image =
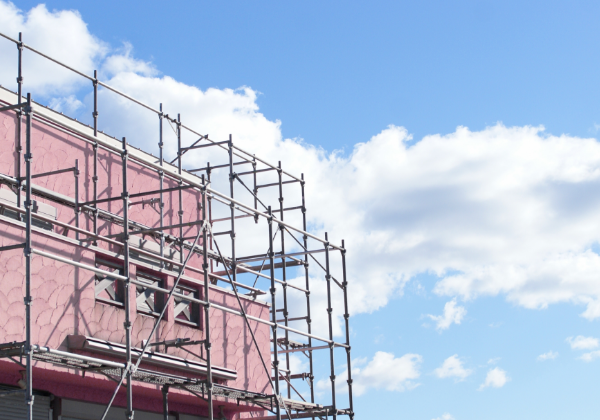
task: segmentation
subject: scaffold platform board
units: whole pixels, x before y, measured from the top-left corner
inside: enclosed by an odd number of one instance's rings
[[[53,349],[44,346],[34,345],[32,358],[36,361],[40,361],[67,368],[100,373],[119,381],[126,368],[126,364]],[[162,386],[167,385],[171,387],[187,390],[195,393],[206,394],[208,390],[205,380],[203,380],[138,368],[132,375],[132,380]],[[264,402],[268,401],[270,406],[273,397],[265,394],[237,389],[213,382],[213,396],[251,402],[254,400]],[[13,342],[0,344],[0,358],[20,358],[25,356],[25,342]]]

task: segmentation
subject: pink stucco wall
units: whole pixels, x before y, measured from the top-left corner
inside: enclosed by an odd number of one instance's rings
[[[96,301],[94,290],[94,273],[49,259],[34,255],[32,265],[32,343],[66,351],[66,336],[79,334],[124,344],[124,309]],[[244,320],[240,317],[211,308],[212,364],[238,371],[238,380],[226,382],[227,386],[268,393],[268,380]],[[79,159],[80,175],[80,201],[92,200],[93,150],[91,145],[34,121],[32,134],[33,174],[74,166],[75,159]],[[24,341],[25,311],[23,302],[25,266],[22,250],[0,252],[0,342]],[[114,383],[100,375],[88,374],[83,378],[81,373],[37,362],[34,372],[34,387],[62,397],[105,403],[114,389]],[[53,233],[36,229],[32,239],[34,248],[94,266],[96,255],[116,256],[121,250],[99,242],[98,247],[76,241],[74,233],[55,226]],[[122,187],[122,169],[120,156],[100,149],[98,168],[98,198],[121,195]],[[16,155],[14,148],[16,119],[12,113],[0,113],[0,172],[14,177]],[[205,338],[203,329],[175,322],[172,302],[153,340],[166,340],[178,337],[199,340]],[[159,176],[154,172],[130,161],[128,175],[128,189],[130,194],[159,188]],[[154,322],[154,317],[136,313],[135,286],[131,290],[132,344],[139,347],[148,336]],[[161,395],[158,386],[136,383],[134,389],[134,404],[147,410],[161,411]],[[73,173],[63,174],[35,179],[34,184],[74,198],[75,188]],[[183,412],[202,414],[206,412],[205,402],[187,393],[172,391],[169,408]],[[24,241],[24,227],[22,223],[0,216],[0,247]],[[158,206],[135,204],[130,207],[130,219],[151,227],[159,226]],[[183,192],[183,221],[195,221],[201,217],[199,192],[187,190]],[[164,195],[164,224],[178,224],[178,192],[171,192]],[[252,327],[266,362],[270,361],[269,326],[252,322]],[[0,360],[0,382],[13,385],[20,379],[19,365]],[[129,268],[134,278],[137,270],[150,270],[164,278],[167,288],[174,283],[174,273],[133,260]],[[234,294],[214,286],[211,290],[211,301],[230,308],[239,309]],[[269,306],[243,298],[246,312],[254,316],[269,319]],[[58,208],[58,220],[73,224],[73,209],[41,198],[34,198]],[[113,234],[122,232],[122,227],[99,220],[99,234]],[[215,405],[224,405],[227,415],[253,408],[237,405],[235,401],[221,401]],[[122,202],[118,200],[99,206],[113,213],[122,215]],[[187,282],[201,290],[201,275],[187,269]],[[168,353],[186,358],[198,359],[183,350],[170,348]],[[91,219],[81,214],[81,228],[92,230]],[[200,269],[202,261],[200,256],[193,256],[189,264]],[[184,228],[184,236],[195,235],[198,227]],[[116,405],[124,405],[124,394],[117,398]],[[165,181],[165,188],[177,186],[173,181]],[[193,352],[200,353],[200,344],[189,348]]]

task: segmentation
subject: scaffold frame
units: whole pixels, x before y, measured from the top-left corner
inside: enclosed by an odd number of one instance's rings
[[[322,238],[307,231],[307,224],[304,174],[298,177],[284,170],[281,163],[274,165],[237,146],[231,134],[227,140],[214,140],[182,123],[181,113],[175,118],[163,112],[162,104],[156,109],[99,80],[97,70],[91,77],[24,43],[21,32],[17,40],[0,32],[1,37],[17,46],[17,103],[0,106],[0,112],[14,112],[17,118],[15,151],[17,156],[14,174],[0,174],[0,181],[17,191],[17,205],[1,204],[17,214],[25,226],[25,242],[0,248],[0,252],[22,248],[25,260],[25,341],[0,344],[0,356],[22,364],[26,371],[24,395],[28,410],[28,419],[32,420],[33,406],[32,363],[39,361],[69,368],[99,372],[118,383],[103,415],[104,420],[121,386],[126,386],[127,420],[133,419],[133,382],[140,381],[162,386],[164,419],[168,419],[168,399],[169,387],[185,390],[207,401],[209,420],[214,420],[213,405],[215,398],[226,398],[251,403],[274,414],[260,419],[326,418],[344,415],[354,419],[352,388],[351,352],[345,241],[338,245],[329,242],[327,232]],[[56,350],[33,343],[31,337],[31,262],[34,254],[107,276],[125,284],[125,363],[120,363]],[[205,380],[174,376],[139,367],[152,344],[151,339],[168,306],[164,304],[141,350],[132,355],[129,285],[142,285],[165,295],[167,304],[173,298],[183,298],[202,307],[205,339],[201,342],[205,356],[207,371]],[[93,135],[55,119],[39,105],[33,102],[31,93],[23,94],[23,55],[27,50],[91,82],[93,90]],[[210,308],[241,317],[248,327],[270,384],[271,394],[232,388],[213,382],[211,359]],[[137,158],[124,136],[120,148],[98,137],[99,112],[98,103],[99,88],[103,88],[155,114],[158,119],[158,163]],[[92,200],[79,202],[79,161],[71,167],[41,174],[32,174],[32,121],[40,122],[93,146]],[[121,248],[124,272],[120,275],[39,249],[32,245],[32,233],[45,234],[33,226],[34,219],[49,222],[75,232],[76,240],[83,246],[102,242]],[[131,277],[129,271],[130,237],[141,234],[154,236],[160,243],[160,255],[136,248],[135,253],[154,258],[165,268],[174,272],[175,281],[171,288],[150,286]],[[257,224],[262,220],[267,222],[269,248],[264,254],[240,256],[236,253],[236,220],[252,217]],[[98,199],[98,150],[110,152],[121,159],[123,189],[120,195]],[[318,268],[326,285],[328,334],[323,338],[312,331],[310,267],[313,261]],[[242,288],[254,299],[267,293],[256,286],[243,283],[238,277],[248,273],[270,284],[270,321],[245,313],[239,292]],[[331,388],[331,405],[315,403],[315,369],[312,352],[329,349],[329,377]],[[159,202],[160,223],[158,227],[144,226],[129,219],[130,199],[153,197]],[[133,162],[158,174],[161,188],[131,195],[127,188],[128,163]],[[61,222],[32,211],[32,198],[35,194],[73,208],[74,224]],[[75,197],[67,197],[40,188],[32,183],[33,178],[72,172],[75,180]],[[223,163],[184,170],[184,157],[188,151],[209,147],[220,149],[226,156]],[[348,396],[348,408],[340,408],[336,392],[335,349],[344,349],[346,356]],[[344,343],[334,340],[332,287],[337,287],[343,293]],[[185,189],[200,193],[201,218],[193,222],[183,222],[182,193]],[[176,291],[186,269],[203,277],[203,297],[194,298]],[[221,282],[231,289],[239,307],[235,310],[210,301],[211,286]],[[179,199],[178,224],[163,224],[164,193],[175,192]],[[271,355],[263,355],[252,332],[251,323],[267,324],[271,332]],[[177,157],[170,162],[164,160],[164,121],[175,127],[177,142]],[[288,288],[305,295],[305,314],[290,316]],[[284,208],[284,185],[299,184],[301,205]],[[293,373],[289,370],[291,354],[303,352],[308,358],[308,372]],[[212,187],[214,172],[222,169],[227,170],[229,193],[223,193]],[[293,392],[304,400],[292,382],[296,379],[306,380],[310,393],[310,401],[292,400]],[[101,235],[97,231],[99,218],[122,228],[121,234]],[[303,267],[304,284],[300,286],[288,282],[289,267]],[[97,204],[118,200],[122,202],[123,216],[100,209]],[[336,279],[331,273],[331,253],[340,253],[342,279]],[[258,192],[274,188],[278,206],[272,208]],[[285,214],[292,211],[301,212],[302,228],[287,222]],[[228,217],[213,219],[214,203],[230,208]],[[258,185],[257,174],[276,172],[277,181]],[[244,189],[252,198],[250,204],[235,197],[236,186]],[[179,258],[165,256],[166,242],[176,244]],[[230,255],[224,255],[218,236],[229,236]],[[193,253],[202,255],[202,268],[187,265]],[[79,220],[83,213],[92,220],[92,230],[81,228]],[[183,145],[183,131],[198,138],[188,146]],[[198,227],[196,237],[184,237],[184,227]],[[212,231],[217,222],[229,223],[228,231]],[[291,328],[290,323],[305,320],[305,329]],[[307,342],[299,343],[291,340],[292,335],[302,336]],[[178,187],[164,188],[165,180],[176,183]],[[316,254],[324,254],[324,264],[316,259]],[[179,235],[165,234],[172,229],[178,229]],[[280,368],[280,357],[285,360],[286,369]],[[249,168],[253,169],[236,172],[236,167]],[[247,176],[253,180],[247,184],[242,178]],[[21,202],[21,191],[25,191],[25,202]],[[278,309],[280,288],[282,307]],[[25,153],[21,145],[24,136]]]

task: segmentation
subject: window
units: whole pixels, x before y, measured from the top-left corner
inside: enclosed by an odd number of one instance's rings
[[[136,285],[136,303],[138,312],[155,316],[159,315],[163,308],[164,297],[162,292],[158,292],[153,289],[139,285]],[[155,275],[138,271],[137,274],[137,281],[152,286],[163,288],[164,283],[162,279]]]
[[[199,304],[185,299],[185,298],[178,296],[173,296],[174,304],[174,316],[176,321],[179,322],[196,326],[201,326],[200,321],[200,311]],[[198,290],[185,286],[178,286],[175,290],[176,293],[181,295],[188,296],[192,298],[199,299],[199,294]]]
[[[119,306],[123,306],[124,302],[124,286],[123,282],[109,276],[105,276],[100,274],[96,274],[95,279],[95,298],[99,301]],[[124,271],[122,262],[120,263],[104,259],[97,255],[95,266],[100,269],[117,274],[123,275]]]

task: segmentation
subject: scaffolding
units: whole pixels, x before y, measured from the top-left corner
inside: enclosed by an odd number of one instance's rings
[[[103,414],[105,418],[120,388],[126,386],[127,418],[133,420],[132,383],[138,381],[162,386],[164,419],[168,419],[168,396],[170,387],[185,390],[207,401],[209,420],[214,420],[213,402],[219,398],[248,403],[273,413],[260,419],[326,418],[346,415],[353,420],[352,377],[345,244],[337,245],[329,242],[327,234],[322,238],[307,232],[304,174],[298,177],[284,170],[280,162],[274,165],[237,146],[231,136],[223,141],[214,140],[182,123],[180,114],[175,118],[163,112],[162,104],[156,109],[100,81],[96,72],[89,76],[25,44],[21,34],[15,39],[0,33],[2,37],[18,46],[17,103],[0,107],[0,112],[14,111],[17,119],[15,152],[17,156],[14,174],[0,174],[0,182],[17,191],[17,205],[3,204],[4,208],[17,213],[25,225],[25,242],[1,247],[0,252],[22,248],[26,263],[25,286],[25,341],[0,344],[0,357],[15,361],[19,356],[25,369],[25,387],[23,391],[31,420],[33,409],[32,362],[39,361],[69,368],[101,373],[118,383]],[[31,343],[31,263],[34,254],[75,266],[118,281],[125,285],[124,362],[116,362],[53,349]],[[26,50],[86,79],[93,87],[93,136],[73,124],[67,126],[33,101],[30,93],[23,97],[22,57]],[[258,352],[271,392],[265,393],[233,388],[214,382],[211,360],[210,309],[223,311],[243,318]],[[139,159],[123,136],[120,147],[104,141],[99,136],[98,91],[100,87],[155,114],[158,119],[158,161],[154,163]],[[79,202],[79,162],[69,168],[38,174],[32,174],[32,121],[38,121],[93,147],[92,201]],[[36,222],[46,222],[71,230],[81,245],[103,243],[119,248],[122,255],[124,271],[120,274],[59,256],[32,246],[32,228]],[[183,299],[203,307],[204,339],[198,344],[179,338],[170,343],[152,343],[152,337],[165,313],[168,302],[174,299]],[[167,374],[139,367],[152,346],[181,346],[200,344],[205,355],[206,370],[204,379]],[[145,287],[164,294],[166,301],[141,349],[132,347],[129,296],[130,285]],[[172,288],[152,287],[129,275],[131,252],[154,259],[178,274]],[[98,152],[99,148],[121,159],[123,189],[120,195],[98,199]],[[326,281],[328,335],[324,338],[313,333],[311,311],[311,273],[308,267],[317,267],[318,277]],[[236,222],[241,223],[240,219],[253,220],[256,225],[266,226],[269,247],[251,255],[237,255]],[[160,181],[160,189],[130,195],[127,185],[128,165],[131,161],[156,173]],[[318,350],[328,351],[330,394],[331,404],[324,405],[316,402],[314,356]],[[32,179],[71,171],[75,179],[75,198],[67,197],[35,186]],[[149,199],[148,203],[158,203],[160,218],[159,227],[143,226],[129,218],[129,208],[134,198]],[[32,211],[34,194],[69,207],[74,211],[74,224],[62,222]],[[270,296],[270,321],[247,314],[241,301],[240,290],[255,299],[267,293],[256,286],[258,280],[266,282]],[[211,147],[223,153],[223,162],[192,169],[183,162],[189,151]],[[348,405],[342,408],[336,393],[335,355],[338,349],[345,352],[347,369]],[[201,218],[192,222],[183,221],[182,193],[185,189],[200,193]],[[344,342],[334,341],[333,297],[335,287],[343,293]],[[203,277],[203,297],[194,298],[177,287],[186,269]],[[211,285],[223,284],[231,288],[240,308],[234,310],[211,301]],[[177,157],[166,163],[163,154],[163,130],[165,122],[173,127],[177,138]],[[178,224],[163,225],[165,193],[177,193],[179,198]],[[262,354],[250,325],[265,324],[270,328],[271,355]],[[160,255],[138,248],[131,250],[130,239],[136,235],[151,235],[160,243]],[[290,371],[290,356],[295,353],[304,354],[308,360],[308,372],[294,373]],[[295,317],[289,312],[300,308],[289,304],[290,293],[304,294],[304,312]],[[296,184],[297,206],[284,207],[284,188]],[[119,235],[100,235],[98,229],[99,219],[123,230]],[[122,216],[100,209],[98,205],[112,201],[122,201]],[[228,194],[213,188],[214,177],[225,172]],[[293,384],[298,378],[306,382],[311,397],[306,400]],[[303,270],[304,284],[289,281],[290,268]],[[332,276],[333,253],[341,264],[341,280]],[[301,228],[287,221],[286,215],[300,212]],[[92,230],[81,228],[79,221],[83,214],[91,219]],[[260,174],[275,174],[275,182],[257,183]],[[184,227],[198,226],[195,237],[184,237]],[[201,268],[188,264],[193,254],[201,255]],[[167,241],[180,251],[174,256],[165,254]],[[183,133],[194,136],[195,140],[188,146],[183,145]],[[233,194],[241,189],[250,200],[250,204]],[[218,232],[213,230],[216,223],[228,224],[227,230]],[[293,322],[304,322],[305,328],[291,328]],[[218,236],[229,237],[228,243],[219,243]],[[165,181],[176,183],[177,187],[165,188]],[[272,198],[279,203],[275,206],[267,205]],[[251,286],[246,280],[250,275],[255,279]],[[21,193],[24,189],[26,199],[22,204]],[[280,367],[281,359],[285,360],[286,369]],[[212,217],[225,211],[225,217]],[[165,233],[178,230],[178,235]],[[21,143],[24,136],[24,155]]]

